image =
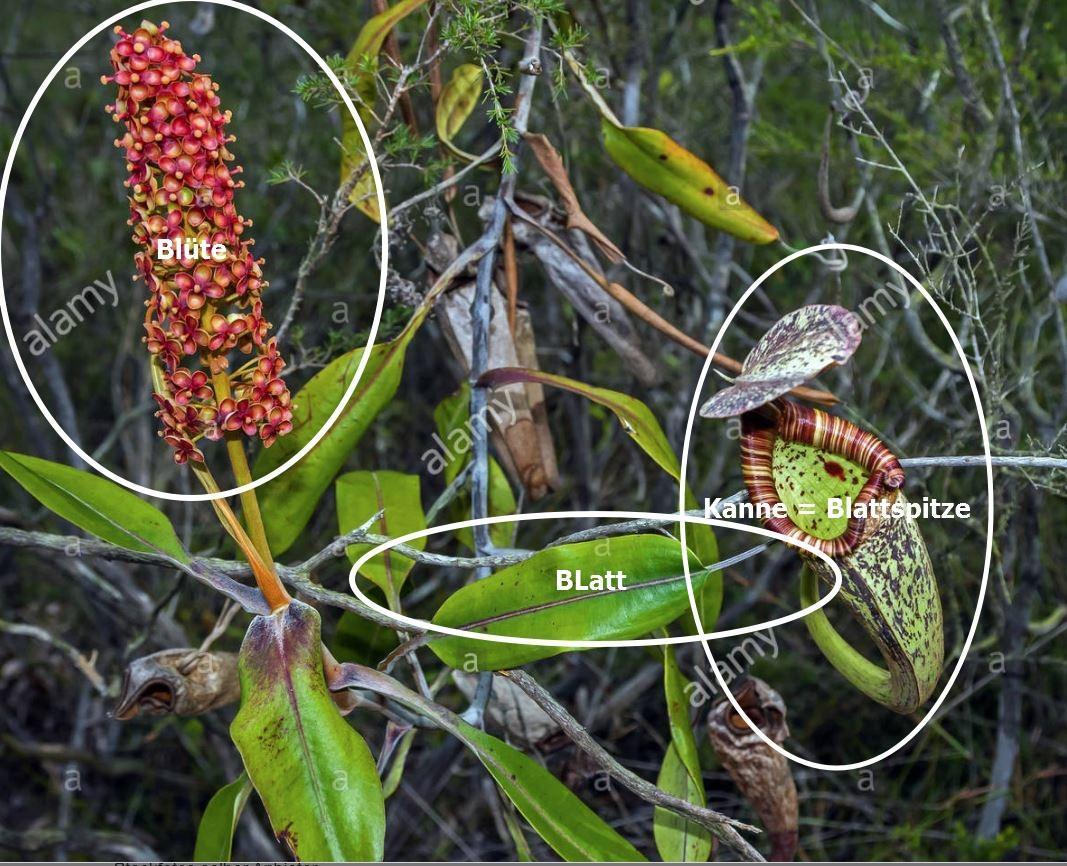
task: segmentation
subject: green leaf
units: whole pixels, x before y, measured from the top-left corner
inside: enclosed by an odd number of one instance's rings
[[[168,518],[156,508],[108,479],[61,464],[22,454],[0,451],[0,466],[33,497],[60,517],[103,540],[127,549],[143,552],[161,552],[183,562],[189,560]]]
[[[442,91],[436,109],[435,119],[437,133],[442,142],[451,145],[453,139],[472,112],[481,95],[483,87],[483,71],[480,65],[472,64],[462,64],[453,71],[451,78]]]
[[[375,80],[378,68],[378,58],[388,34],[404,18],[426,3],[428,0],[403,0],[370,19],[361,30],[346,58],[346,66],[350,74],[355,77],[355,92],[358,97],[357,108],[365,126],[369,127],[374,118],[373,109],[376,93]],[[369,170],[362,138],[354,121],[347,110],[342,110],[342,141],[341,184],[345,183],[352,171],[363,168],[364,172],[351,191],[349,199],[360,210],[375,222],[381,221],[373,176]]]
[[[899,713],[912,713],[926,701],[936,688],[944,661],[944,622],[936,576],[917,519],[906,516],[869,521],[863,540],[850,553],[836,559],[842,573],[842,590],[832,605],[845,605],[877,648],[885,664],[885,669],[871,662],[837,633],[823,608],[803,618],[819,649],[842,675],[868,696]],[[801,580],[801,602],[806,607],[818,600],[817,582],[810,570],[828,584],[835,579],[825,562],[806,556],[807,566]],[[907,498],[899,491],[892,501],[906,508]]]
[[[690,717],[690,703],[686,691],[688,682],[679,669],[673,647],[664,644],[664,688],[671,738],[660,772],[657,784],[665,790],[699,806],[706,806],[706,798],[697,745]],[[654,836],[658,850],[665,861],[706,862],[711,851],[711,834],[706,828],[667,810],[657,808],[654,813]]]
[[[696,785],[703,791],[702,773],[699,760],[697,747],[690,718],[690,703],[685,688],[688,682],[679,669],[673,648],[669,645],[664,645],[664,687],[671,737],[680,759]]]
[[[508,744],[465,723],[460,721],[460,736],[475,753],[503,791],[534,830],[558,855],[568,862],[627,861],[642,861],[646,859],[627,841],[609,826],[565,786],[541,765]]]
[[[677,480],[680,476],[680,466],[677,458],[661,427],[650,409],[638,399],[617,391],[593,386],[563,376],[525,368],[499,368],[487,372],[482,378],[481,383],[496,386],[519,382],[535,382],[564,389],[604,406],[614,413],[628,435],[665,471]]]
[[[737,416],[764,405],[810,380],[829,367],[845,363],[854,353],[860,344],[863,325],[855,315],[843,307],[831,305],[808,305],[784,316],[762,337],[744,360],[741,372],[730,386],[716,393],[700,408],[700,416],[710,418],[723,418]]]
[[[650,409],[638,399],[617,391],[593,386],[562,376],[524,368],[499,368],[487,372],[482,378],[483,383],[491,385],[503,385],[515,382],[535,382],[561,388],[586,398],[612,411],[625,431],[652,460],[676,480],[680,480],[680,464],[664,432]],[[693,524],[686,528],[689,546],[703,564],[717,560],[717,545],[711,527]],[[688,507],[694,507],[695,499],[687,488],[686,497]]]
[[[675,620],[689,606],[678,541],[658,535],[632,535],[559,546],[542,550],[528,559],[460,589],[447,599],[433,618],[433,623],[484,633],[517,637],[586,640],[629,639],[645,635]],[[570,651],[567,647],[519,645],[448,636],[430,641],[429,648],[451,667],[470,669],[470,661],[475,658],[478,670],[498,670],[517,666]],[[583,579],[609,571],[625,573],[624,590],[585,591],[573,589],[560,591],[556,587],[557,569],[582,570]],[[690,563],[695,591],[700,591],[707,576],[693,557]]]
[[[470,389],[466,382],[454,393],[442,400],[433,412],[439,440],[439,449],[425,452],[423,459],[430,455],[427,465],[431,472],[443,472],[445,482],[449,485],[470,462],[472,442],[468,422],[469,417]],[[517,504],[506,474],[495,459],[490,456],[488,501],[490,517],[515,513]],[[489,536],[495,547],[511,546],[515,525],[510,523],[499,523],[489,526]],[[458,522],[470,516],[469,491],[465,490],[453,502],[452,512]],[[470,549],[474,549],[473,531],[468,528],[457,531],[456,536]]]
[[[394,396],[401,377],[406,349],[425,316],[425,310],[415,315],[401,334],[391,342],[375,344],[354,394],[336,421],[326,434],[298,464],[259,489],[260,504],[272,553],[277,557],[291,546],[309,521],[319,501],[373,420]],[[284,463],[309,442],[335,408],[348,387],[365,349],[359,348],[339,357],[318,373],[293,397],[294,430],[260,453],[255,465],[255,476],[261,477]]]
[[[298,859],[315,861],[380,860],[383,855],[385,824],[384,799],[374,760],[363,738],[342,718],[328,692],[323,673],[319,614],[311,607],[296,600],[269,616],[254,617],[240,651],[241,706],[230,730],[251,780],[262,800],[276,835]]]
[[[223,787],[213,795],[207,806],[199,823],[193,858],[196,861],[229,861],[231,857],[233,835],[252,788],[252,784],[247,774],[243,772],[237,779]]]
[[[415,736],[418,732],[416,728],[412,728],[402,735],[393,755],[389,770],[383,783],[383,795],[387,799],[393,795],[399,787],[405,771],[407,758]]]
[[[741,198],[709,165],[657,129],[619,126],[604,118],[601,125],[605,147],[612,159],[635,181],[670,201],[705,224],[755,244],[765,244],[778,240],[778,231]]]
[[[388,697],[432,719],[441,728],[459,739],[476,755],[529,824],[556,853],[567,861],[589,862],[606,861],[644,861],[642,855],[546,769],[519,750],[463,721],[457,715],[411,691],[395,680],[371,668],[345,664],[333,685],[335,689],[346,687],[368,689]]]
[[[390,471],[359,471],[345,474],[335,484],[339,531],[344,534],[363,525],[378,512],[384,510],[381,516],[369,527],[371,531],[394,538],[427,528],[421,502],[419,476]],[[387,551],[362,565],[360,574],[380,588],[392,605],[396,602],[405,579],[414,565],[413,561],[395,552]],[[349,560],[354,563],[361,555],[375,546],[370,544],[352,544],[346,550]],[[425,538],[410,541],[410,546],[422,550],[425,546]]]
[[[653,833],[658,853],[665,862],[707,862],[712,848],[712,839],[709,831],[702,826],[666,809],[655,807],[654,812]],[[657,780],[657,786],[671,794],[702,806],[706,805],[703,785],[694,782],[672,741],[668,746]]]

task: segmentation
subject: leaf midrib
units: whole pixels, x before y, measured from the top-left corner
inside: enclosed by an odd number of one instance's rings
[[[273,623],[272,628],[274,632],[276,645],[282,664],[285,694],[291,709],[298,739],[304,759],[303,764],[308,776],[321,819],[321,825],[332,855],[341,853],[340,841],[337,837],[324,798],[319,778],[308,740],[296,694],[295,686],[288,661],[289,657],[283,631],[278,627],[278,623]],[[294,854],[299,855],[295,849]]]
[[[470,622],[457,628],[468,630],[484,626],[553,608],[603,597],[608,595],[640,590],[668,584],[685,579],[685,574],[654,579],[630,586],[624,586],[619,589],[608,589],[593,591],[585,591],[578,595],[542,603],[513,611],[509,611],[479,620]],[[693,579],[712,573],[701,570],[690,574]]]
[[[121,533],[139,543],[148,550],[141,552],[157,552],[173,559],[173,554],[130,529],[116,522],[114,518],[101,511],[91,503],[85,500],[48,478],[32,467],[28,466],[11,453],[7,451],[7,456],[26,471],[55,491],[103,520]],[[177,546],[181,551],[180,541]],[[175,535],[174,540],[179,541]]]

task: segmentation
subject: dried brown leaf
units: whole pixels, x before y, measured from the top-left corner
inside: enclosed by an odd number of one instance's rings
[[[588,217],[584,212],[569,178],[561,156],[545,135],[527,133],[524,138],[538,162],[557,190],[567,215],[567,229],[578,229],[587,234],[613,263],[623,262],[625,257],[622,252]]]
[[[113,716],[121,720],[130,720],[142,712],[152,715],[196,716],[237,701],[240,697],[236,654],[224,652],[203,652],[190,648],[173,648],[133,660],[126,670],[120,695]]]

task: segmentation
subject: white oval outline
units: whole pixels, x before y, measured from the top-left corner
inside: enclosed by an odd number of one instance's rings
[[[704,518],[686,514],[683,521],[739,530],[800,546],[824,560],[835,574],[835,581],[830,593],[807,607],[777,619],[718,632],[674,637],[619,640],[577,640],[529,638],[471,632],[465,629],[447,627],[392,611],[374,602],[359,589],[356,579],[359,568],[369,560],[399,544],[448,531],[476,526],[549,519],[598,518],[654,519],[671,518],[675,515],[649,512],[577,510],[493,516],[439,525],[406,534],[380,544],[363,554],[352,566],[349,576],[350,586],[355,596],[368,606],[403,625],[447,635],[496,643],[590,649],[597,648],[653,646],[690,643],[711,638],[724,638],[770,629],[801,618],[829,603],[841,589],[843,576],[839,566],[825,553],[808,543],[765,528],[714,518]],[[688,565],[686,561],[685,575],[689,586]]]
[[[277,477],[300,461],[326,434],[347,406],[369,361],[383,310],[389,255],[387,207],[377,163],[368,135],[351,99],[324,59],[293,30],[267,13],[235,0],[147,0],[124,9],[93,28],[67,51],[48,74],[31,100],[15,133],[0,184],[0,235],[2,231],[7,190],[18,146],[35,109],[48,87],[70,58],[87,42],[124,17],[157,6],[178,3],[210,3],[240,10],[269,23],[293,40],[312,58],[333,84],[356,123],[367,155],[374,180],[379,210],[382,215],[380,282],[377,303],[367,342],[352,382],[331,415],[307,444],[287,461],[269,473],[246,484],[213,493],[185,494],[162,491],[140,485],[104,467],[73,440],[51,414],[32,382],[24,365],[10,321],[0,261],[0,313],[17,367],[38,409],[64,442],[96,471],[127,488],[148,496],[174,501],[209,501],[238,495],[253,490]]]
[[[713,673],[725,695],[752,731],[771,748],[788,759],[812,769],[830,771],[851,771],[870,766],[893,755],[915,738],[936,713],[950,692],[967,658],[979,621],[984,601],[991,564],[994,519],[993,478],[990,443],[984,415],[984,410],[974,377],[962,346],[941,309],[921,284],[909,272],[888,257],[874,250],[855,244],[829,242],[803,248],[778,261],[757,278],[740,297],[724,320],[714,340],[697,382],[684,436],[679,475],[679,512],[685,512],[685,480],[692,432],[700,398],[711,363],[728,327],[748,297],[768,278],[791,261],[806,255],[824,250],[844,250],[867,255],[885,263],[902,275],[929,303],[945,327],[960,358],[975,401],[983,443],[987,480],[987,536],[985,560],[978,600],[970,629],[955,667],[937,699],[916,727],[894,745],[877,755],[858,762],[833,764],[809,760],[796,755],[775,742],[754,724],[739,704],[721,674],[707,642],[702,643]],[[703,630],[690,578],[687,559],[683,556],[682,561],[691,608],[698,631]],[[685,546],[685,526],[682,522],[679,534],[680,545]]]

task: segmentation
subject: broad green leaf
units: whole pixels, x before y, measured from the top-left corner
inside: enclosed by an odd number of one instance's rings
[[[422,312],[415,315],[401,334],[391,342],[375,344],[354,394],[336,421],[326,434],[298,464],[260,488],[259,498],[271,550],[276,557],[289,548],[303,530],[321,498],[372,421],[394,396],[401,377],[406,349],[426,315]],[[293,397],[294,429],[268,449],[263,450],[256,461],[254,475],[261,477],[282,464],[309,442],[338,404],[358,366],[364,349],[360,348],[339,357],[318,373]]]
[[[422,457],[431,473],[443,473],[447,485],[470,463],[472,443],[469,423],[470,387],[465,382],[455,393],[442,400],[434,410],[435,425],[437,429],[436,448],[424,453]],[[495,459],[490,456],[488,502],[490,516],[515,514],[517,504],[506,474]],[[489,526],[490,539],[496,547],[511,546],[515,524],[500,523]],[[470,517],[469,491],[465,489],[454,501],[452,511],[457,522]],[[468,528],[457,531],[456,536],[473,551],[473,531]]]
[[[460,734],[529,824],[556,853],[568,862],[641,861],[646,859],[635,848],[608,825],[544,767],[508,744],[461,721]]]
[[[705,224],[755,244],[766,244],[778,239],[778,231],[741,198],[709,165],[657,129],[619,126],[604,118],[601,125],[605,147],[612,159],[634,180],[670,201]]]
[[[358,97],[357,108],[365,126],[369,127],[373,119],[373,106],[376,94],[375,78],[378,70],[378,58],[388,34],[405,17],[426,3],[428,0],[402,0],[370,19],[361,30],[346,58],[346,66],[350,75],[355,76],[355,90]],[[341,184],[345,183],[351,172],[367,165],[366,152],[356,124],[347,110],[342,110],[342,143]],[[350,201],[375,222],[381,222],[373,175],[366,168],[349,195]]]
[[[517,637],[586,640],[629,639],[643,636],[677,619],[689,605],[678,541],[658,535],[634,535],[563,545],[542,550],[528,559],[459,589],[446,600],[433,618],[433,623],[484,633]],[[482,671],[510,668],[569,651],[566,647],[519,645],[448,636],[430,641],[429,648],[449,666],[469,670],[473,660]],[[584,581],[609,571],[625,573],[622,590],[557,590],[557,569],[581,570]],[[693,556],[690,565],[695,592],[701,590],[707,577]]]
[[[481,95],[483,86],[483,71],[480,65],[472,64],[462,64],[453,71],[451,79],[443,88],[436,109],[435,121],[438,137],[448,145],[452,145],[452,141],[474,109]]]
[[[642,855],[546,769],[519,750],[465,722],[452,712],[423,698],[393,679],[371,668],[345,664],[332,687],[368,689],[390,698],[431,719],[441,728],[459,739],[476,755],[529,824],[552,849],[565,860],[581,862],[613,861],[644,861]]]
[[[222,788],[214,794],[206,807],[198,827],[193,859],[197,861],[229,861],[231,857],[233,835],[252,788],[252,784],[247,774],[243,772],[237,779]]]
[[[650,409],[638,399],[614,390],[592,386],[563,376],[525,368],[499,368],[488,372],[482,377],[482,381],[491,385],[502,385],[514,382],[534,382],[557,387],[577,394],[605,407],[614,413],[625,431],[652,460],[676,480],[680,480],[680,464],[664,432]],[[686,530],[690,548],[696,553],[701,562],[710,563],[717,559],[717,545],[710,527],[690,523]],[[688,507],[693,508],[696,500],[687,488],[686,495]]]
[[[707,862],[712,848],[712,839],[709,831],[702,826],[666,809],[655,807],[654,812],[653,833],[658,853],[665,862]],[[702,806],[706,805],[703,785],[694,782],[679,755],[674,742],[668,745],[656,784],[663,790],[678,797]]]
[[[298,859],[315,861],[380,860],[383,855],[385,824],[384,799],[374,760],[363,738],[340,715],[328,691],[323,674],[319,614],[311,607],[296,600],[271,615],[254,617],[239,652],[242,703],[230,729],[249,776],[263,802],[276,835]]]
[[[744,360],[741,372],[733,381],[732,385],[716,393],[700,409],[701,417],[722,418],[737,416],[766,404],[817,376],[828,367],[845,363],[860,345],[863,323],[852,313],[843,307],[831,305],[808,305],[784,316],[762,337]]]
[[[363,525],[378,512],[384,510],[381,516],[369,527],[371,531],[394,538],[427,528],[421,502],[419,476],[390,471],[358,471],[342,475],[336,482],[336,501],[340,534],[344,534]],[[398,597],[402,586],[415,562],[390,550],[363,564],[360,574],[372,582],[382,590],[392,605]],[[346,550],[350,562],[354,562],[374,544],[352,544]],[[408,543],[419,551],[425,547],[425,538],[420,538]]]
[[[0,451],[0,467],[43,505],[64,519],[103,540],[127,549],[143,552],[161,552],[183,562],[189,560],[168,518],[158,509],[108,479],[61,464],[22,454]]]

